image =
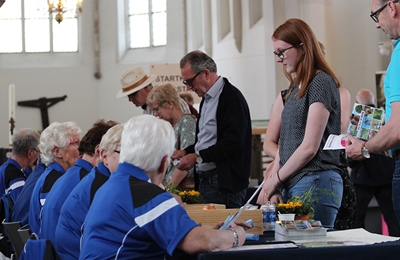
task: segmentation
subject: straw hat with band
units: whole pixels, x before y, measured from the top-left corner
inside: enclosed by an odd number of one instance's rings
[[[156,75],[148,75],[144,72],[142,68],[138,67],[134,67],[136,68],[131,68],[124,71],[121,76],[120,80],[122,87],[122,89],[117,93],[116,97],[118,98],[122,98],[134,93],[142,89],[153,82],[157,77]]]

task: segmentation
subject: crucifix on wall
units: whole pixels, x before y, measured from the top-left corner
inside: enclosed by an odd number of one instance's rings
[[[41,112],[42,126],[44,130],[49,124],[48,108],[52,106],[61,101],[64,101],[67,96],[65,95],[61,97],[49,98],[43,97],[36,100],[19,101],[17,104],[20,106],[31,107],[35,107],[40,109]]]

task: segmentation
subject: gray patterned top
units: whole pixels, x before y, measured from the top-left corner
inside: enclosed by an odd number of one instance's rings
[[[175,149],[180,149],[178,150],[184,149],[193,144],[194,144],[195,140],[196,124],[196,120],[194,116],[190,114],[184,114],[177,123],[174,128],[176,142],[175,143]],[[168,183],[172,176],[175,168],[172,162],[168,167],[165,179]],[[193,169],[191,169],[186,177],[193,177]]]
[[[280,147],[279,151],[280,159],[280,168],[284,165],[302,142],[305,134],[306,124],[310,105],[316,102],[322,102],[326,107],[330,113],[328,121],[318,150],[313,159],[309,162],[299,171],[291,176],[285,183],[285,187],[288,189],[292,187],[305,175],[310,172],[315,172],[327,170],[335,170],[339,172],[339,162],[340,150],[323,150],[323,147],[329,135],[334,134],[339,135],[341,132],[341,114],[340,97],[338,89],[332,77],[323,71],[319,71],[312,80],[305,95],[299,99],[295,96],[300,90],[296,86],[286,101],[282,114],[282,121],[280,137]]]

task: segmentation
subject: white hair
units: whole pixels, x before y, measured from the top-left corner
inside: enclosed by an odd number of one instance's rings
[[[167,156],[168,161],[174,150],[175,137],[173,128],[169,122],[162,120],[150,115],[142,115],[132,118],[124,124],[124,128],[121,139],[121,144],[120,163],[126,162],[140,168],[146,172],[153,172],[157,171],[164,156]]]
[[[42,162],[47,166],[51,163],[55,161],[55,154],[52,152],[55,147],[62,149],[65,149],[69,145],[71,141],[71,135],[75,134],[80,135],[82,130],[72,121],[68,122],[61,123],[55,122],[51,124],[41,133],[40,139],[39,150],[40,148]]]
[[[107,155],[110,155],[117,149],[121,142],[121,136],[124,126],[124,124],[117,124],[109,129],[103,136],[100,143],[99,148],[100,151],[105,150]],[[98,162],[102,162],[102,159],[100,155]]]

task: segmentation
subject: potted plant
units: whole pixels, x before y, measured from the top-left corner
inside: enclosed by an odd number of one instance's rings
[[[299,196],[295,196],[291,198],[285,203],[276,203],[275,208],[276,213],[281,214],[295,214],[295,219],[298,220],[312,219],[314,216],[314,209],[313,198],[316,202],[318,200],[317,196],[313,194],[315,187],[315,183],[309,190],[305,191],[303,195]]]
[[[189,191],[183,190],[185,191],[182,191],[178,189],[171,184],[170,184],[166,186],[166,190],[171,193],[174,194],[179,195],[181,198],[182,202],[184,202],[188,204],[200,204],[204,203],[204,202],[203,198],[199,192],[194,190]]]

